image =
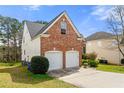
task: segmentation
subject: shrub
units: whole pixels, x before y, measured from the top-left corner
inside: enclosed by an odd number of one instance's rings
[[[88,62],[90,67],[97,67],[99,63],[98,61],[93,60],[89,60],[89,62]]]
[[[83,65],[84,63],[88,63],[88,60],[83,59],[82,61]]]
[[[97,54],[94,52],[92,53],[88,53],[87,55],[87,59],[94,60],[97,58]]]
[[[33,58],[32,56],[31,63],[31,71],[35,74],[45,74],[48,70],[49,66],[49,62],[47,58],[42,56],[34,56]]]
[[[124,59],[121,59],[121,64],[124,64]]]
[[[85,63],[83,64],[85,69],[86,68],[88,67],[88,63]]]
[[[82,61],[82,66],[83,64],[84,68],[87,68],[89,64],[88,65],[88,60],[84,59]]]
[[[87,59],[87,54],[83,54],[82,57],[82,59]]]

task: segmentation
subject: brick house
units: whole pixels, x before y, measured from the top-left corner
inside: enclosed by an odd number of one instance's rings
[[[69,17],[65,11],[61,13],[51,21],[47,24],[42,24],[30,22],[25,22],[24,27],[23,37],[22,42],[22,60],[30,61],[33,55],[34,56],[41,55],[47,57],[50,63],[49,71],[50,70],[52,70],[66,68],[79,66],[81,65],[82,55],[83,46],[85,46],[83,36],[79,33]]]

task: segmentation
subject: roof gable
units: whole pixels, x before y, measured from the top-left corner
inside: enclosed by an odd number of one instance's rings
[[[52,20],[46,25],[37,23],[27,22],[27,26],[30,34],[31,36],[31,38],[33,38],[37,36],[41,36],[39,35],[46,33],[50,27],[51,28],[64,14],[65,16],[71,25],[78,36],[78,37],[82,38],[84,37],[80,34],[75,26],[65,11],[61,13]]]
[[[79,33],[77,29],[69,17],[65,11],[61,13],[57,16],[57,17],[50,22],[51,23],[47,25],[50,25],[46,27],[48,28],[44,29],[44,31],[42,31],[42,33],[39,34],[45,33],[49,30],[48,29],[52,27],[64,14],[65,16],[71,25],[78,36],[78,37],[82,37],[80,33]]]
[[[50,27],[55,21],[56,20],[63,14],[63,12],[61,13],[52,20],[45,26],[36,34],[39,35],[42,33],[45,33],[45,30],[49,28],[50,28]]]

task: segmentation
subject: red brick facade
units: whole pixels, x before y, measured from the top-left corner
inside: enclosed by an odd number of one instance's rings
[[[48,30],[47,33],[51,36],[47,37],[41,37],[41,55],[44,55],[46,51],[53,51],[55,49],[58,51],[62,51],[63,53],[63,68],[67,67],[65,65],[65,52],[73,49],[77,51],[79,51],[79,57],[80,63],[79,63],[81,66],[82,55],[83,41],[81,40],[77,40],[77,36],[78,37],[76,33],[71,25],[65,16],[64,15]],[[63,19],[65,19],[65,20],[67,24],[67,33],[65,34],[61,34],[60,24]]]

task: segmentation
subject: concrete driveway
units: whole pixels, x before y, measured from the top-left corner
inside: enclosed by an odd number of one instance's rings
[[[70,83],[79,87],[90,88],[121,88],[123,87],[124,89],[124,74],[114,73],[110,72],[98,71],[94,69],[90,68],[87,69],[81,68],[77,70],[74,70],[73,72],[73,70],[69,72],[70,71],[64,71],[64,75],[63,73],[59,74],[61,75],[52,73],[53,76],[59,75],[57,77],[61,80],[66,81],[64,82]]]

